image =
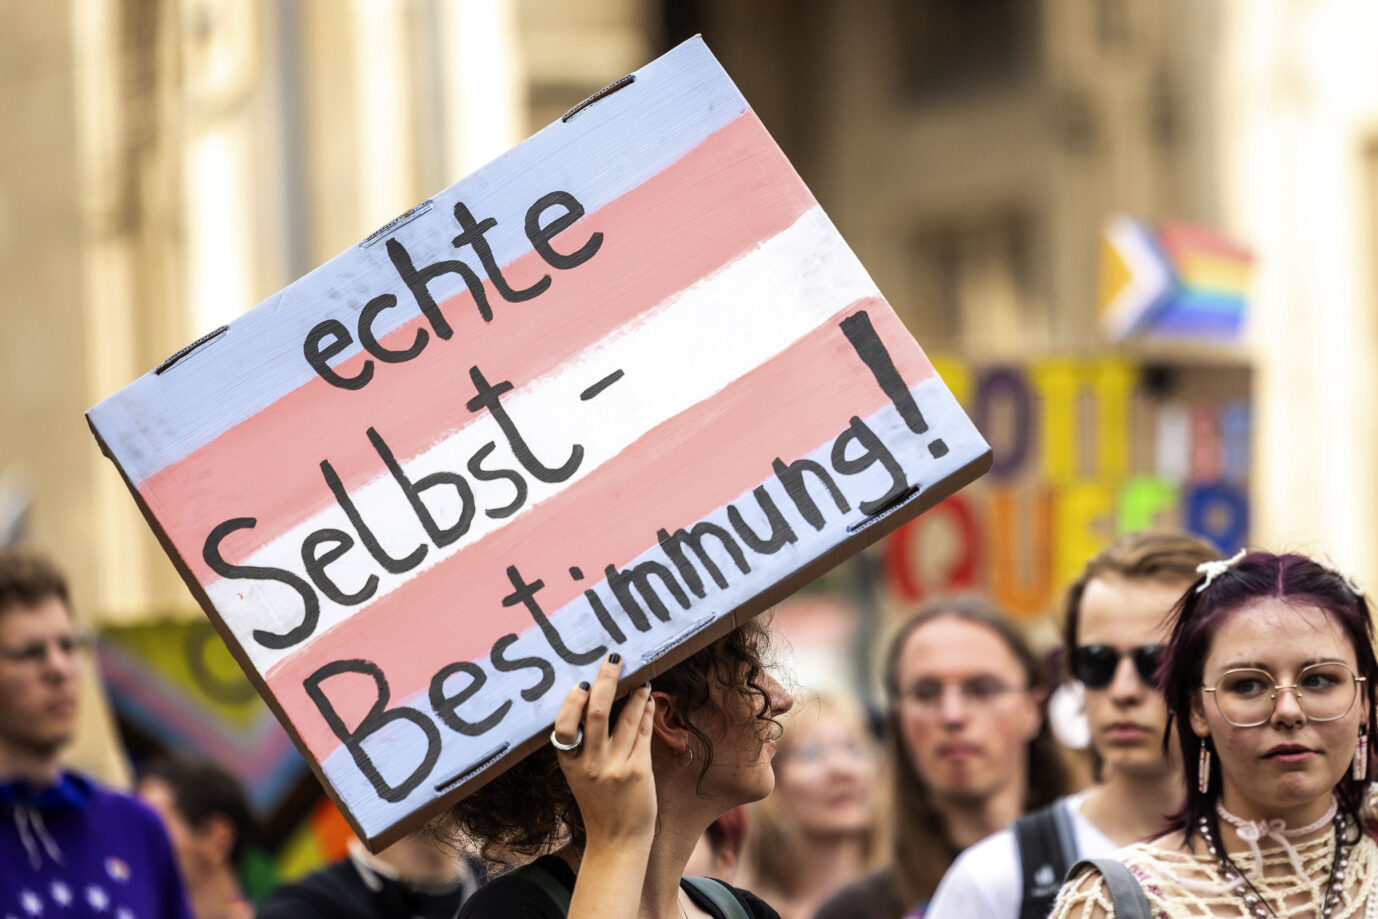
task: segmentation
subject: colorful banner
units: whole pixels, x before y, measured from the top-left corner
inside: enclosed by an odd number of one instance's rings
[[[1159,526],[1186,529],[1214,543],[1228,556],[1245,543],[1249,529],[1248,483],[1250,412],[1246,399],[1222,392],[1186,396],[1147,392],[1140,367],[1121,358],[1047,360],[975,369],[952,359],[934,361],[992,445],[996,459],[987,480],[944,502],[888,539],[884,550],[888,586],[901,600],[914,601],[936,595],[973,590],[985,591],[1003,609],[1026,620],[1057,616],[1061,594],[1089,559],[1121,533]]]

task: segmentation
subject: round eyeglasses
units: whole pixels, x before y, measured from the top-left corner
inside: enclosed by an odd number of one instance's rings
[[[1273,676],[1266,671],[1252,668],[1233,669],[1225,672],[1213,687],[1203,686],[1203,690],[1213,694],[1219,713],[1230,724],[1237,727],[1252,727],[1266,724],[1273,716],[1279,692],[1291,689],[1302,712],[1309,721],[1326,722],[1343,718],[1352,708],[1358,692],[1358,684],[1366,681],[1365,677],[1357,677],[1347,665],[1336,662],[1324,662],[1307,666],[1298,672],[1294,685],[1278,685]]]

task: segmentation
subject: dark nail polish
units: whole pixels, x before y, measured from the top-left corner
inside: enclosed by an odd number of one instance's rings
[[[608,662],[612,664],[617,664],[621,662],[621,658],[620,653],[614,652],[608,656]]]
[[[579,688],[582,690],[587,691],[590,689],[590,684],[586,681],[581,681],[579,684]]]

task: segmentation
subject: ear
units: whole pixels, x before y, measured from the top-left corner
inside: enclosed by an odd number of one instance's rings
[[[1203,701],[1203,694],[1199,691],[1193,695],[1190,707],[1189,720],[1193,732],[1200,738],[1207,738],[1210,733],[1209,725],[1205,716]]]
[[[663,692],[653,692],[652,696],[655,702],[652,727],[653,737],[658,739],[676,755],[684,752],[688,747],[690,735],[685,718],[668,694]]]

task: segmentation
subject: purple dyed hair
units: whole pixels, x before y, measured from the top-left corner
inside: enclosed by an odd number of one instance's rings
[[[1198,791],[1199,765],[1194,752],[1201,742],[1190,726],[1191,703],[1200,696],[1204,665],[1217,631],[1234,612],[1258,600],[1274,598],[1326,610],[1351,641],[1369,705],[1367,732],[1376,736],[1375,686],[1378,682],[1378,664],[1373,651],[1373,628],[1370,609],[1364,595],[1357,593],[1345,577],[1304,555],[1251,552],[1198,592],[1205,578],[1199,578],[1179,601],[1172,614],[1172,630],[1159,674],[1169,715],[1164,747],[1166,751],[1174,723],[1183,754],[1187,794],[1182,806],[1172,817],[1168,831],[1181,829],[1188,844],[1204,816],[1217,839],[1222,837],[1215,809],[1222,783],[1218,757],[1212,757],[1210,789],[1204,794]],[[1354,827],[1359,826],[1358,814],[1366,781],[1355,781],[1348,770],[1335,789],[1340,808],[1354,817]],[[1375,768],[1370,762],[1369,776]]]

